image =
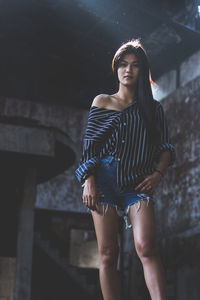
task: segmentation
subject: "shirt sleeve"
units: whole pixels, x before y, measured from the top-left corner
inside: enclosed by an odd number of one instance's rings
[[[156,109],[156,121],[160,129],[161,135],[161,140],[159,144],[157,146],[156,144],[155,153],[155,161],[158,162],[159,162],[162,152],[169,150],[171,155],[169,166],[174,164],[176,158],[176,154],[174,145],[172,144],[171,144],[168,132],[168,126],[167,122],[162,105],[159,102],[158,105]]]
[[[92,174],[94,174],[94,170],[97,165],[99,165],[100,161],[99,154],[100,150],[100,146],[98,142],[86,139],[84,139],[83,144],[83,150],[80,161],[79,162],[79,166],[75,171],[76,176],[78,180],[82,185],[88,177]]]
[[[89,112],[88,121],[83,140],[82,154],[80,159],[78,168],[75,170],[75,174],[78,180],[82,185],[83,187],[85,181],[90,175],[95,173],[94,172],[95,168],[100,164],[100,160],[101,140],[101,123],[100,119],[98,115],[98,110],[96,109],[92,106]]]

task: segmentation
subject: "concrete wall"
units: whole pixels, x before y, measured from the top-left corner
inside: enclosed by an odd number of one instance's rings
[[[16,259],[11,257],[0,257],[0,300],[13,300],[13,291],[14,287],[15,271]]]
[[[191,227],[197,226],[199,223],[200,213],[199,209],[200,201],[199,195],[200,195],[199,177],[200,169],[200,133],[199,129],[200,95],[200,76],[193,81],[190,82],[182,88],[177,89],[174,93],[162,101],[166,112],[172,140],[175,145],[177,153],[177,159],[175,165],[169,169],[160,187],[160,191],[162,191],[162,201],[160,200],[158,217],[162,220],[160,229],[162,232],[167,229],[170,235],[173,234],[174,230],[181,232]],[[159,198],[159,193],[157,195]]]
[[[189,82],[200,76],[200,51],[198,51],[195,53],[180,64],[180,66],[177,66],[177,69],[172,70],[164,74],[159,78],[156,80],[157,88],[156,86],[152,86],[153,95],[155,99],[160,100],[164,99],[165,98],[176,90],[179,86],[183,87]]]
[[[190,57],[183,62],[180,66],[180,86],[183,86],[190,81],[200,76],[200,51],[199,51],[195,53]]]
[[[162,100],[165,97],[171,93],[176,90],[177,75],[177,71],[176,70],[172,70],[160,77],[156,82],[157,86],[152,85],[152,90],[154,98],[158,100]]]
[[[16,99],[6,98],[0,98],[0,116],[5,116],[17,122],[21,120],[26,123],[31,121],[35,123],[35,124],[58,128],[64,131],[77,146],[77,150],[81,152],[82,148],[81,144],[84,130],[87,122],[88,111],[83,109],[78,109],[65,106],[49,105],[51,104],[34,103],[30,101],[24,101]],[[83,212],[87,211],[85,207],[82,203],[81,192],[81,186],[73,173],[78,165],[79,155],[76,164],[62,174],[54,178],[43,184],[38,185],[37,190],[37,194],[36,207],[47,209],[72,211]]]

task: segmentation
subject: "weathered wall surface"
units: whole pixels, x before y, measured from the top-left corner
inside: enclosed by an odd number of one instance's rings
[[[184,86],[185,84],[198,77],[199,75],[200,77],[200,51],[198,51],[184,61],[180,66],[180,86]]]
[[[169,129],[173,142],[176,148],[177,158],[174,166],[168,168],[165,178],[161,183],[156,195],[157,207],[157,216],[159,224],[159,231],[168,235],[175,233],[180,233],[193,227],[198,226],[200,218],[200,187],[199,183],[200,173],[200,130],[199,132],[200,124],[199,118],[200,108],[200,78],[198,77],[183,87],[177,90],[165,99],[162,102],[168,119]]]
[[[183,87],[189,82],[196,79],[196,78],[200,76],[200,51],[198,51],[186,59],[178,66],[174,66],[174,69],[164,74],[157,80],[156,81],[157,87],[153,85],[152,88],[154,98],[160,101],[160,100],[164,99],[169,95],[173,93],[178,87]]]
[[[16,259],[13,257],[0,257],[0,300],[9,300],[13,299],[14,280],[15,278],[14,273],[15,275]]]
[[[172,143],[175,145],[177,156],[175,164],[167,169],[165,176],[155,192],[157,228],[157,235],[162,261],[164,265],[166,273],[168,293],[170,300],[184,300],[188,299],[195,300],[199,299],[199,286],[197,278],[200,278],[200,262],[199,258],[200,244],[200,187],[199,183],[200,171],[200,77],[189,82],[183,87],[181,87],[162,100],[162,104],[164,108],[168,123]],[[145,299],[149,299],[147,290],[144,283],[143,271],[139,260],[135,252],[131,230],[127,231],[124,230],[124,253],[125,271],[124,269],[125,283],[126,299]]]
[[[87,121],[88,111],[83,109],[77,109],[70,107],[38,103],[34,103],[29,101],[23,101],[15,99],[5,98],[0,98],[0,116],[4,117],[5,116],[16,122],[21,120],[25,123],[32,121],[33,123],[50,127],[54,127],[64,131],[76,145],[78,154],[76,164],[62,174],[54,178],[43,184],[38,185],[36,207],[40,208],[71,211],[84,212],[88,211],[82,203],[81,192],[81,186],[75,177],[74,172],[77,166],[81,151],[81,145],[83,134]]]
[[[166,97],[170,94],[176,90],[177,86],[177,71],[175,70],[170,70],[170,71],[161,76],[156,82],[157,86],[152,85],[152,90],[154,98],[158,100],[159,101]]]

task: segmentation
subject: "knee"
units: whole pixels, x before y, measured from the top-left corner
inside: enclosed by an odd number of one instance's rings
[[[155,241],[151,240],[146,240],[144,241],[136,242],[136,245],[135,245],[137,253],[140,259],[150,258],[154,256],[157,256],[157,247]]]
[[[108,247],[102,247],[99,252],[100,258],[100,265],[103,267],[115,267],[117,266],[117,262],[119,253],[119,248],[117,244],[116,246]]]

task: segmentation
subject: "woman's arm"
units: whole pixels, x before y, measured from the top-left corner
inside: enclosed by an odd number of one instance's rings
[[[153,173],[159,173],[160,171],[160,175],[163,177],[166,170],[170,163],[171,158],[171,154],[169,150],[167,150],[161,153],[161,154],[159,163],[156,166],[156,171]]]
[[[79,181],[82,185],[84,187],[82,196],[83,202],[89,209],[96,210],[98,211],[98,205],[97,205],[99,198],[99,192],[95,182],[95,177],[94,175],[96,167],[101,163],[100,158],[100,153],[103,146],[104,141],[105,137],[109,128],[105,127],[106,122],[108,118],[107,111],[103,112],[101,108],[99,108],[97,104],[101,100],[101,96],[97,96],[93,101],[92,105],[89,112],[88,122],[87,125],[83,140],[83,149],[78,168],[75,171],[76,176]]]
[[[147,176],[137,187],[136,185],[136,190],[140,190],[140,192],[145,192],[151,194],[154,192],[161,180],[168,166],[172,165],[174,163],[176,156],[175,150],[174,146],[170,143],[170,139],[168,133],[168,127],[167,123],[162,106],[159,102],[158,105],[156,112],[156,119],[159,129],[160,127],[161,138],[160,143],[155,147],[154,160],[154,161],[156,165],[155,170],[152,174]]]
[[[104,100],[103,95],[97,95],[94,99],[91,106],[89,111],[88,120],[83,140],[82,152],[78,167],[75,171],[75,174],[79,182],[84,186],[85,184],[85,180],[94,174],[95,168],[99,165],[100,161],[99,155],[100,153],[104,137],[104,132],[102,129],[103,126],[107,117],[103,115],[102,110],[98,111],[97,107],[99,106],[101,107]],[[96,107],[95,109],[93,108],[94,104]]]
[[[81,157],[78,168],[75,170],[75,174],[78,180],[82,185],[82,187],[84,183],[87,178],[94,174],[94,169],[99,165],[100,161],[99,155],[100,149],[100,144],[97,142],[93,140],[88,140],[84,139],[83,144],[83,148]]]

